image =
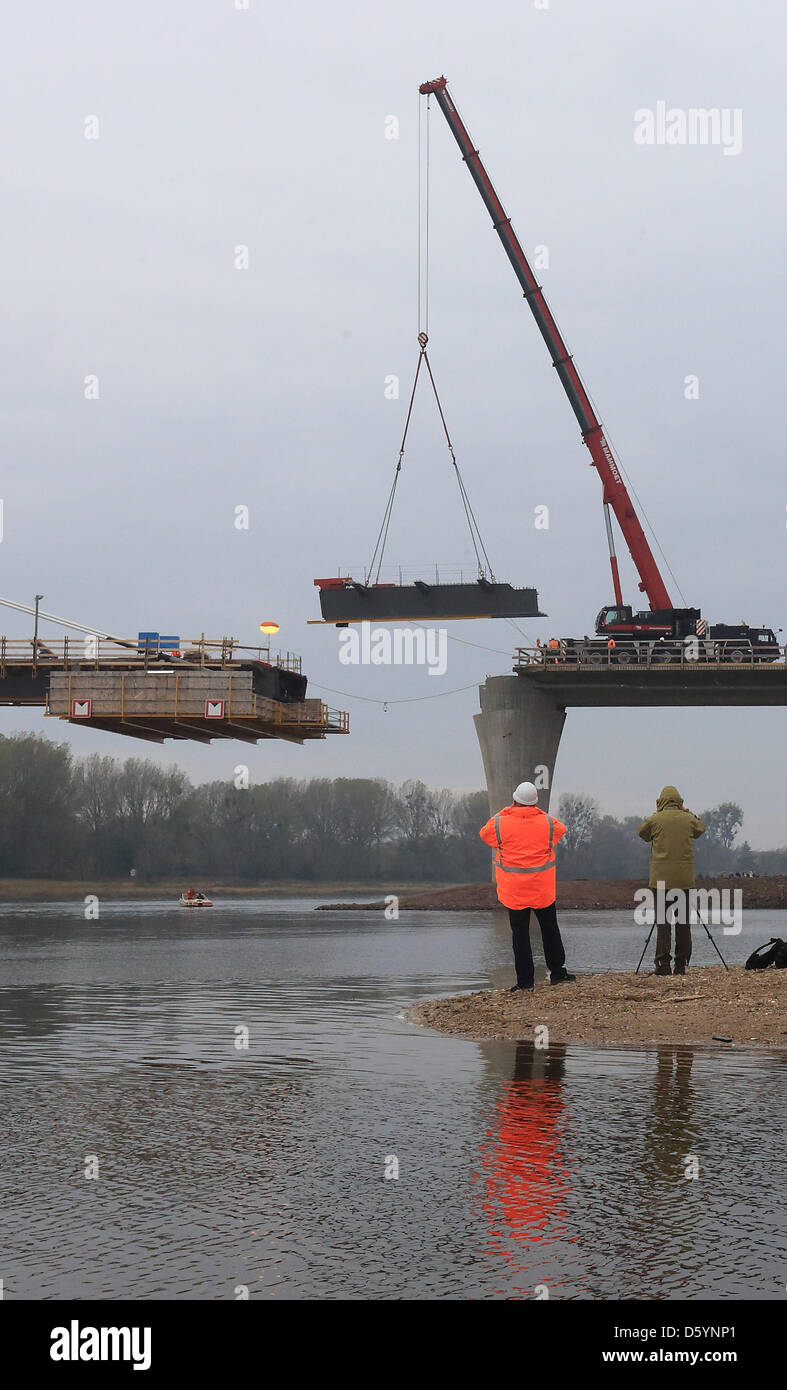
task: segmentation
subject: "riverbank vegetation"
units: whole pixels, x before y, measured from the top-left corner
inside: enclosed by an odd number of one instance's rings
[[[75,759],[68,746],[31,733],[0,738],[0,878],[17,880],[122,881],[133,875],[138,884],[166,881],[236,884],[285,883],[471,883],[489,880],[490,852],[477,835],[489,812],[485,791],[460,794],[409,780],[397,787],[380,778],[282,778],[242,787],[229,780],[192,785],[185,773],[136,756],[124,760],[98,755]],[[569,831],[558,851],[562,879],[642,879],[647,870],[647,846],[636,837],[637,816],[619,820],[603,814],[591,797],[563,795],[556,809]],[[787,872],[787,850],[758,851],[737,842],[744,814],[736,804],[699,812],[709,828],[696,847],[698,872],[717,874],[736,871],[775,874]]]

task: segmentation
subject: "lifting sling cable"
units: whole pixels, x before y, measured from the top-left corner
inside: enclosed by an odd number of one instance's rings
[[[389,495],[380,529],[368,571],[368,583],[378,582],[383,555],[389,527],[395,494],[401,468],[420,370],[424,355],[420,352],[408,407],[406,419],[392,486]],[[373,574],[375,563],[379,550],[379,559],[376,574]]]
[[[418,118],[418,149],[417,153],[418,175],[418,205],[417,209],[418,221],[418,297],[417,330],[419,334],[423,330],[428,336],[429,322],[429,223],[430,187],[430,122],[431,102],[428,96],[426,106],[425,137],[422,138],[422,103],[419,95]],[[422,144],[425,144],[425,162],[422,156]],[[423,171],[425,164],[425,178]]]
[[[490,579],[494,580],[490,561],[458,466],[428,357],[424,343],[423,354],[436,402],[458,484],[476,558],[480,577],[484,577],[488,570]],[[481,554],[486,562],[482,564]]]
[[[421,366],[425,361],[455,473],[477,563],[479,579],[487,576],[494,583],[494,573],[457,462],[427,353],[429,308],[430,105],[428,96],[426,106],[425,136],[422,141],[421,100],[418,107],[418,327],[419,355],[394,477],[368,571],[368,582],[376,584],[379,580],[398,480],[401,469]],[[425,144],[425,185],[422,170],[422,144]],[[422,187],[424,192],[422,207]]]
[[[428,340],[426,333],[419,333],[419,355],[394,477],[368,571],[368,583],[378,583],[390,524],[397,485],[402,466],[406,443],[421,366],[425,362],[455,473],[477,563],[479,578],[487,578],[494,583],[494,575],[489,557],[479,529],[457,461],[426,349]]]

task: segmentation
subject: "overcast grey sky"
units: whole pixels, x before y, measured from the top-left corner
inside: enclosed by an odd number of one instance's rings
[[[385,399],[385,376],[397,374],[405,391],[416,360],[417,85],[443,72],[526,249],[548,245],[551,266],[540,274],[551,305],[689,603],[711,620],[783,623],[787,530],[783,424],[785,12],[780,2],[653,0],[500,0],[273,6],[257,0],[133,0],[43,0],[7,9],[4,20],[2,304],[0,331],[4,517],[0,594],[26,603],[42,591],[45,608],[115,632],[229,633],[253,643],[262,617],[279,620],[283,645],[300,651],[313,685],[392,702],[453,690],[508,671],[517,634],[506,622],[452,624],[449,663],[441,680],[421,670],[341,667],[336,630],[305,625],[320,613],[312,578],[367,563],[393,471],[406,402]],[[548,620],[520,624],[531,637],[584,634],[611,592],[598,481],[534,323],[440,112],[432,108],[431,355],[461,466],[499,579],[537,586]],[[745,805],[744,834],[758,847],[784,844],[784,710],[569,711],[556,774],[556,791],[586,790],[613,814],[648,812],[663,781],[677,782],[693,809],[731,798]],[[379,775],[468,789],[483,784],[472,691],[383,707],[326,693],[329,702],[352,711],[352,735],[298,748],[287,744],[148,745],[68,727],[22,711],[3,711],[3,731],[34,727],[87,750],[181,763],[196,780],[228,776],[241,760],[259,781],[278,775]],[[401,565],[468,564],[470,550],[438,431],[424,400],[414,422],[387,555]],[[667,106],[741,109],[743,149],[635,144],[635,111]],[[1,630],[27,637],[28,620],[7,612]],[[533,508],[550,506],[550,530],[534,529]],[[84,378],[97,373],[101,399],[85,401]],[[234,269],[234,248],[249,246],[249,270]],[[251,508],[248,532],[233,527],[239,504]],[[699,400],[684,399],[686,375],[699,376]],[[623,588],[635,600],[634,574],[626,556]],[[384,138],[389,115],[400,119],[400,139]],[[100,139],[84,139],[88,117],[98,117]]]

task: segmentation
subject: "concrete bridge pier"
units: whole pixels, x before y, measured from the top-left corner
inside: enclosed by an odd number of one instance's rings
[[[538,688],[530,681],[513,675],[488,678],[479,688],[481,712],[473,716],[483,759],[491,813],[511,803],[513,790],[523,779],[538,783],[546,779],[535,771],[545,767],[548,771],[548,785],[539,790],[539,804],[543,810],[548,810],[555,765],[566,713],[565,707],[557,703],[552,693]]]

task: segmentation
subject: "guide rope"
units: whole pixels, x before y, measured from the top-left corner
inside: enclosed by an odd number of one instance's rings
[[[477,680],[467,685],[447,691],[440,691],[433,694],[423,696],[385,699],[354,694],[310,682],[310,688],[328,692],[349,700],[356,700],[386,707],[393,704],[413,703],[442,698],[471,690],[477,690],[480,684]]]

